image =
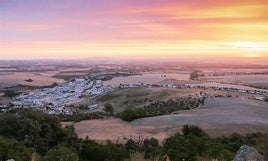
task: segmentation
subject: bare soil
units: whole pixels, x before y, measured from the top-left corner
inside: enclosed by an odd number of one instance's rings
[[[173,134],[181,131],[182,126],[187,124],[192,125],[196,125],[204,129],[209,134],[212,136],[228,136],[235,132],[238,133],[243,134],[255,132],[268,132],[268,103],[255,100],[251,100],[244,98],[214,98],[206,100],[205,106],[193,110],[182,111],[174,115],[168,115],[146,118],[135,120],[129,123],[118,119],[95,120],[83,121],[74,124],[77,133],[79,137],[84,138],[88,136],[90,138],[102,142],[108,140],[123,142],[128,138],[136,138],[140,136],[147,138],[153,137],[161,141]],[[73,123],[63,123],[64,125]]]
[[[268,83],[267,85],[268,79],[268,75],[266,74],[248,74],[246,75],[240,75],[234,76],[236,75],[217,76],[213,76],[203,77],[202,80],[205,81],[210,81],[226,83],[231,84],[243,85],[256,87],[261,88],[268,88]]]
[[[38,73],[24,72],[15,72],[9,74],[1,75],[0,79],[0,83],[4,84],[6,86],[14,86],[19,84],[23,85],[32,86],[43,86],[50,85],[56,82],[57,83],[64,81],[60,79],[53,78],[49,76],[42,75]],[[34,81],[30,82],[24,81],[28,79],[32,79]]]
[[[82,121],[74,124],[76,132],[80,138],[84,138],[88,137],[99,142],[105,142],[106,140],[110,140],[114,142],[124,142],[128,139],[133,138],[143,137],[144,138],[149,138],[153,137],[159,140],[163,140],[168,136],[167,133],[168,131],[166,127],[141,126],[133,126],[131,123],[125,122],[119,119],[115,119],[111,118],[112,119],[98,120],[94,120]],[[73,123],[68,122],[64,122],[63,125],[69,125]]]

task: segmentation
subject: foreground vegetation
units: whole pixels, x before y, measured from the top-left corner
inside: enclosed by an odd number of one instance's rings
[[[254,147],[263,155],[268,156],[268,134],[249,134],[245,136],[234,134],[230,137],[212,138],[207,135],[203,130],[195,126],[184,126],[181,134],[176,134],[171,136],[164,141],[163,145],[153,138],[145,138],[141,136],[127,140],[125,144],[108,142],[101,144],[89,139],[79,139],[76,134],[73,126],[62,127],[59,118],[36,111],[28,109],[21,109],[19,110],[13,110],[0,116],[0,161],[13,158],[17,161],[28,161],[32,159],[39,161],[124,161],[136,153],[142,153],[147,160],[164,160],[164,158],[169,157],[171,161],[192,160],[201,160],[205,158],[209,159],[232,160],[236,152],[242,145],[246,144]]]

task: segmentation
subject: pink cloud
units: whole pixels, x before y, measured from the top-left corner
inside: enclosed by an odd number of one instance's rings
[[[3,22],[1,23],[0,23],[2,27],[2,28],[10,30],[27,30],[38,31],[49,30],[56,29],[56,26],[49,24],[44,24],[32,22]]]

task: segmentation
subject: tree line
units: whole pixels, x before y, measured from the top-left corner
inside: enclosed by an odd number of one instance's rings
[[[132,121],[139,118],[150,117],[155,116],[166,115],[171,114],[176,111],[187,110],[193,109],[198,107],[202,104],[204,104],[204,99],[200,99],[188,97],[189,98],[179,98],[175,100],[170,99],[167,101],[158,101],[151,103],[148,105],[141,108],[128,108],[123,111],[122,112],[117,114],[116,116],[121,118],[122,120],[127,121]]]

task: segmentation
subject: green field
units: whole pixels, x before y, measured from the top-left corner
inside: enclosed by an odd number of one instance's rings
[[[116,111],[120,111],[128,107],[140,107],[148,104],[157,100],[166,100],[176,91],[166,89],[164,90],[159,90],[151,89],[146,86],[142,86],[142,87],[129,88],[125,89],[119,89],[108,93],[104,95],[97,98],[96,97],[96,101],[103,103],[109,103],[113,105]]]

